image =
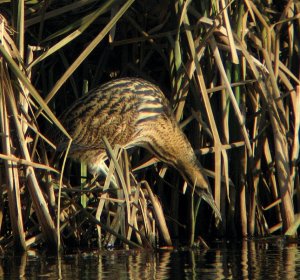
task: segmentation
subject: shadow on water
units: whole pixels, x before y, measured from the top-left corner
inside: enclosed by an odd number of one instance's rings
[[[221,242],[217,242],[211,245],[211,249],[205,251],[196,249],[160,250],[154,252],[145,250],[95,251],[81,251],[76,253],[56,255],[50,255],[46,252],[30,251],[22,255],[17,255],[12,252],[4,254],[0,257],[0,278],[21,279],[95,279],[218,279],[270,279],[300,279],[300,246],[296,243],[288,242],[283,239],[273,239],[267,239]]]

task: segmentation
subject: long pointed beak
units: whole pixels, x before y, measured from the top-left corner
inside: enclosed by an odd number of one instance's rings
[[[213,197],[211,193],[205,190],[199,190],[198,188],[197,192],[200,197],[209,204],[210,207],[212,208],[216,215],[219,220],[222,221],[222,219],[220,211],[217,206]]]

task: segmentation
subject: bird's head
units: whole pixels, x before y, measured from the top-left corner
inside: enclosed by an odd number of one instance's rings
[[[222,220],[220,211],[217,206],[213,197],[212,193],[208,179],[204,173],[200,164],[196,159],[195,161],[190,164],[181,164],[181,165],[180,169],[183,177],[199,196],[200,197],[207,203],[208,203],[215,213],[216,217],[221,221]]]
[[[209,204],[209,205],[213,210],[217,218],[221,221],[222,221],[222,219],[220,211],[217,206],[210,190],[208,189],[206,189],[197,187],[196,186],[195,191],[205,202]]]

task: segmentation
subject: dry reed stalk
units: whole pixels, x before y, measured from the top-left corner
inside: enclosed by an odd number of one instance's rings
[[[56,246],[58,241],[56,233],[54,224],[49,212],[47,204],[41,191],[34,170],[31,166],[27,166],[26,171],[26,176],[28,180],[29,185],[28,186],[38,219],[47,240]],[[28,149],[19,120],[17,116],[17,109],[14,96],[12,93],[8,92],[7,96],[9,101],[8,103],[13,116],[14,123],[16,127],[18,137],[20,142],[20,146],[23,157],[28,161],[31,161]]]
[[[294,222],[294,212],[291,197],[292,199],[292,188],[290,178],[289,159],[287,142],[286,137],[286,121],[287,120],[283,119],[284,115],[284,110],[282,100],[280,99],[280,95],[272,68],[272,65],[266,50],[262,50],[262,52],[266,61],[266,65],[270,74],[271,84],[268,90],[269,95],[264,97],[268,100],[269,106],[273,109],[269,114],[273,131],[275,150],[275,159],[277,170],[277,176],[282,202],[283,231],[286,231]]]
[[[172,246],[172,243],[170,235],[165,219],[162,209],[161,205],[158,199],[153,193],[147,181],[142,181],[141,183],[146,186],[147,191],[154,209],[154,214],[158,224],[158,228],[159,228],[165,243],[166,243],[167,246]]]
[[[15,162],[8,160],[4,162],[5,167],[6,181],[9,202],[9,206],[10,218],[15,245],[22,250],[26,250],[25,235],[22,214],[20,196],[20,189],[18,177],[17,172],[18,168]],[[8,82],[4,69],[3,61],[2,59],[1,68],[1,73],[2,81],[1,85],[2,93],[0,97],[0,107],[1,109],[0,124],[2,136],[2,146],[3,152],[7,155],[11,155],[11,145],[12,141],[10,133],[10,129],[8,115],[6,109],[6,100],[4,92],[8,90],[7,85],[3,84]]]
[[[193,67],[196,71],[196,77],[198,86],[201,91],[207,115],[213,136],[213,139],[215,151],[215,181],[214,196],[217,207],[220,209],[221,197],[221,152],[222,154],[221,147],[221,143],[219,135],[214,118],[213,112],[210,104],[201,67],[197,59],[197,55],[195,51],[196,48],[191,31],[186,28],[186,34],[193,62],[196,65]],[[189,20],[186,14],[183,17],[183,21],[187,27],[189,24]]]
[[[111,179],[113,175],[114,171],[114,163],[115,162],[111,161],[109,166],[109,170],[106,178],[105,183],[103,187],[103,194],[100,196],[98,205],[96,213],[95,218],[100,221],[102,212],[107,198],[109,197],[109,193],[108,195],[107,191],[110,185]],[[98,238],[98,245],[100,249],[102,246],[101,238],[102,234],[101,227],[99,226],[97,226]]]
[[[291,177],[291,183],[295,190],[296,189],[297,189],[296,183],[295,178],[296,180],[297,166],[297,161],[299,161],[300,145],[299,147],[300,131],[300,113],[299,115],[300,109],[300,85],[296,86],[296,91],[292,91],[291,96],[292,103],[294,116],[294,122],[293,141],[291,155],[291,173],[290,171]]]
[[[138,210],[138,206],[137,208],[138,202],[140,189],[139,185],[136,185],[136,189],[132,203],[132,208],[130,220],[128,224],[127,240],[128,239],[130,240],[132,236],[133,229],[136,234],[136,237],[139,244],[142,245],[142,241],[138,233],[137,219],[138,215],[137,216]]]

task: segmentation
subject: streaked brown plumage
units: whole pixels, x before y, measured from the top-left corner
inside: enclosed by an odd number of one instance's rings
[[[176,168],[191,186],[195,185],[197,193],[211,206],[220,218],[220,214],[215,204],[209,188],[207,177],[202,173],[200,165],[188,140],[179,127],[173,115],[168,101],[158,87],[149,82],[135,78],[121,78],[107,83],[91,91],[79,99],[61,115],[60,120],[73,139],[69,157],[87,163],[91,172],[95,173],[106,155],[102,137],[105,136],[113,147],[117,144],[125,148],[136,146],[144,147],[155,155],[160,160]],[[64,149],[66,145],[64,140],[60,138],[59,150]]]

